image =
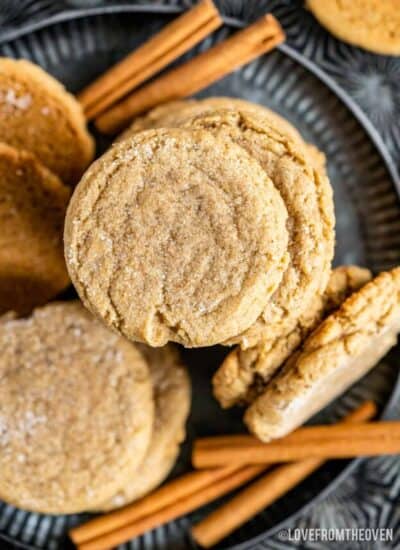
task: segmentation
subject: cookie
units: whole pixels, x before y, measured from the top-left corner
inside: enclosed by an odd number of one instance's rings
[[[328,281],[334,249],[334,219],[332,190],[326,177],[315,170],[304,154],[303,148],[299,147],[267,119],[248,111],[232,111],[224,110],[199,116],[186,123],[192,128],[201,128],[239,145],[256,159],[273,182],[283,199],[288,213],[287,226],[289,237],[289,264],[276,291],[271,297],[257,321],[245,331],[231,339],[227,339],[224,343],[229,344],[240,342],[243,348],[249,347],[260,340],[266,333],[270,339],[281,335],[295,325],[300,315],[304,312],[315,295],[324,291]]]
[[[143,496],[162,483],[173,467],[179,454],[180,444],[185,439],[185,424],[190,410],[191,394],[190,381],[186,369],[180,360],[178,352],[173,346],[169,345],[162,348],[152,348],[138,343],[138,348],[146,358],[152,380],[155,405],[155,411],[154,428],[150,445],[144,460],[140,466],[132,475],[121,491],[107,503],[101,507],[102,512],[122,506]]]
[[[119,140],[126,139],[138,131],[146,129],[164,127],[179,127],[186,123],[188,119],[221,109],[250,111],[261,116],[262,118],[266,117],[299,145],[307,149],[310,159],[315,163],[316,167],[324,171],[325,169],[325,156],[313,145],[305,143],[297,129],[284,118],[266,107],[240,98],[228,97],[211,97],[201,100],[186,100],[172,101],[155,108],[145,115],[134,120],[130,127],[119,136]]]
[[[274,122],[281,126],[282,130],[289,134],[294,141],[303,142],[301,135],[288,121],[273,111],[261,105],[239,98],[221,96],[219,97],[211,97],[200,100],[184,100],[174,101],[164,104],[153,109],[145,115],[134,120],[131,126],[121,134],[120,139],[124,139],[136,132],[146,129],[161,127],[181,127],[188,119],[221,109],[250,111],[263,117],[268,117]]]
[[[177,101],[154,109],[144,117],[137,119],[124,135],[126,140],[137,131],[150,126],[192,126],[204,128],[215,133],[222,133],[243,147],[258,160],[272,178],[278,173],[277,187],[285,200],[289,216],[288,221],[288,228],[293,238],[291,244],[293,262],[299,264],[291,270],[290,265],[285,276],[291,288],[278,299],[278,305],[272,303],[273,314],[267,309],[264,317],[244,334],[224,343],[232,344],[242,340],[242,347],[254,346],[266,330],[270,336],[281,335],[285,329],[281,324],[283,316],[290,330],[295,328],[295,319],[308,306],[308,302],[315,294],[315,283],[320,282],[319,293],[323,292],[327,283],[331,260],[333,255],[334,234],[333,230],[334,222],[332,191],[326,175],[324,157],[315,146],[306,146],[297,130],[283,118],[262,106],[238,98],[216,97],[198,101]],[[301,275],[298,268],[301,262],[303,271],[309,270],[309,255],[317,256],[316,242],[326,245],[321,255],[323,267],[316,265],[312,273],[308,275],[308,286],[302,287]],[[308,239],[299,228],[310,226],[313,230]],[[304,169],[295,188],[290,180],[298,175]],[[294,141],[296,152],[292,157],[291,145]],[[271,334],[271,324],[275,327],[277,333]],[[280,181],[279,172],[284,173],[285,177]],[[307,177],[305,164],[308,164],[309,175]],[[276,145],[275,141],[280,139],[281,143]],[[211,110],[219,107],[219,111]]]
[[[287,293],[278,299],[278,306],[272,303],[273,313],[267,310],[264,317],[244,334],[224,343],[231,344],[242,340],[242,347],[254,345],[262,337],[262,333],[267,331],[270,336],[281,335],[286,328],[282,326],[280,317],[286,317],[287,330],[294,330],[296,317],[301,314],[315,294],[312,285],[320,281],[319,293],[323,292],[327,283],[331,260],[333,255],[334,234],[333,230],[334,222],[332,191],[326,175],[324,157],[315,146],[306,146],[297,130],[277,114],[260,105],[236,98],[216,97],[198,101],[177,101],[154,109],[144,117],[137,119],[124,135],[126,140],[137,131],[150,126],[192,126],[204,128],[210,131],[222,133],[242,146],[259,161],[271,177],[280,171],[286,175],[283,181],[277,181],[278,188],[286,202],[289,216],[288,225],[293,237],[297,233],[297,239],[292,239],[292,257],[299,265],[302,260],[303,271],[307,271],[309,262],[307,252],[315,257],[319,255],[314,243],[319,242],[326,245],[321,257],[323,264],[322,270],[316,266],[313,272],[315,276],[308,274],[309,287],[304,292],[301,281],[296,292],[297,280],[300,276],[299,269],[287,270],[286,276],[291,287]],[[310,175],[302,174],[295,188],[290,180],[302,170],[304,164],[308,164]],[[313,229],[308,239],[299,228],[309,226]],[[297,153],[292,157],[291,145],[294,141]],[[275,327],[276,333],[271,334],[271,325]],[[274,139],[282,141],[277,147]],[[318,228],[320,218],[323,226]],[[297,163],[297,172],[292,170]],[[228,111],[226,107],[236,107]],[[284,150],[287,158],[282,158]],[[303,300],[297,298],[303,294]],[[212,112],[217,107],[221,110]]]
[[[99,506],[119,490],[144,458],[151,438],[154,407],[150,377],[145,360],[131,343],[111,332],[96,320],[77,302],[51,304],[35,311],[31,317],[17,320],[4,319],[0,324],[0,498],[18,507],[38,512],[54,514],[73,513]]]
[[[306,5],[322,25],[338,38],[349,43],[380,54],[400,55],[400,12],[398,0],[354,0],[345,2],[336,0],[307,0]]]
[[[335,269],[331,273],[328,285],[323,295],[316,295],[306,311],[300,316],[294,329],[287,333],[272,339],[265,338],[256,345],[244,350],[237,346],[226,358],[213,377],[213,390],[216,398],[224,408],[230,407],[238,403],[250,403],[264,391],[266,385],[275,372],[303,341],[318,325],[325,316],[338,307],[346,297],[363,286],[372,277],[369,270],[353,266],[343,266]]]
[[[94,142],[86,129],[86,125],[82,109],[74,97],[56,80],[39,67],[26,60],[16,60],[0,57],[0,126],[1,140],[9,145],[32,152],[40,161],[69,185],[74,185],[94,156]]]
[[[64,259],[62,237],[64,218],[71,191],[30,153],[17,150],[0,142],[0,314],[11,309],[21,314],[29,313],[35,306],[44,304],[69,285],[69,280]]]
[[[70,276],[87,307],[110,326],[132,340],[150,344],[155,347],[174,341],[189,347],[214,345],[234,336],[254,323],[282,278],[287,261],[286,209],[278,191],[257,162],[240,147],[223,137],[215,137],[205,130],[171,129],[142,131],[129,139],[115,144],[108,152],[91,166],[75,190],[67,212],[65,231],[65,253]]]
[[[252,403],[245,413],[245,421],[248,427],[256,436],[265,441],[284,436],[306,421],[365,374],[396,344],[397,335],[400,330],[400,267],[388,272],[382,273],[354,293],[307,338],[299,351],[292,355],[278,375],[273,378],[267,386],[265,392]]]

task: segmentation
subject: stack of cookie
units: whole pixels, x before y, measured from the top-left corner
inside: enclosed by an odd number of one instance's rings
[[[88,510],[106,510],[120,506],[147,493],[166,477],[174,464],[185,434],[184,428],[190,405],[190,384],[186,371],[172,346],[157,350],[139,348],[122,337],[111,333],[77,302],[52,303],[37,310],[28,318],[16,319],[11,314],[0,319],[0,379],[0,498],[25,509],[51,514],[70,513]]]
[[[185,433],[185,425],[190,406],[190,384],[186,370],[172,345],[157,350],[134,344],[114,334],[93,318],[80,302],[57,302],[33,309],[47,302],[70,284],[65,263],[62,238],[65,213],[72,189],[93,157],[95,144],[86,129],[86,123],[79,104],[57,81],[29,62],[0,59],[0,127],[3,141],[0,145],[0,315],[0,470],[0,498],[23,508],[44,513],[69,513],[87,510],[108,510],[138,498],[163,481],[174,465]]]
[[[0,314],[11,309],[20,313],[28,313],[34,306],[44,304],[70,284],[63,256],[62,233],[65,214],[72,186],[76,184],[94,155],[94,143],[87,131],[84,117],[78,102],[53,78],[38,67],[27,61],[0,58],[0,171],[1,175],[0,190]]]
[[[168,107],[148,116],[155,129],[136,131],[149,123],[141,120],[86,172],[71,200],[66,220],[65,241],[67,265],[74,284],[88,308],[112,327],[131,339],[157,346],[173,341],[191,347],[256,341],[265,329],[280,335],[292,326],[301,310],[305,310],[314,296],[323,292],[328,280],[333,253],[334,223],[332,192],[319,154],[305,144],[294,128],[262,107],[237,100],[220,98]]]
[[[284,435],[306,420],[371,368],[395,342],[400,318],[399,274],[396,270],[369,282],[370,272],[354,266],[330,271],[334,248],[334,218],[332,192],[325,170],[324,155],[307,143],[287,121],[263,107],[235,98],[211,98],[203,100],[179,101],[161,106],[136,121],[124,132],[111,149],[88,170],[74,193],[67,214],[65,236],[66,258],[70,276],[86,306],[102,321],[132,340],[159,347],[172,340],[188,347],[238,344],[225,360],[213,379],[214,394],[224,408],[243,403],[250,405],[244,419],[250,430],[264,441]],[[368,297],[382,291],[385,284],[390,295],[379,313]],[[362,304],[367,300],[365,314],[371,322],[365,332]],[[368,359],[363,356],[370,338],[374,343]],[[336,329],[345,341],[334,345]]]

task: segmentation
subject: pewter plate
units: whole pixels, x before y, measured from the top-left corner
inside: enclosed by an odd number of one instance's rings
[[[353,263],[367,266],[377,272],[400,264],[400,208],[397,192],[399,184],[395,169],[379,137],[351,99],[311,63],[288,47],[284,46],[209,88],[200,95],[228,95],[241,97],[264,104],[280,113],[297,126],[307,140],[316,145],[327,154],[329,174],[334,188],[337,222],[336,264]],[[158,12],[142,6],[139,11],[135,10],[114,10],[45,25],[0,44],[0,55],[32,59],[58,78],[72,91],[78,90],[168,22],[171,16],[166,9],[160,8]],[[336,486],[352,469],[358,461],[335,461],[324,467],[221,543],[217,548],[232,549],[255,548],[258,543],[266,544],[269,537],[288,520],[299,514]],[[172,476],[189,469],[190,440],[199,435],[243,431],[240,410],[221,411],[213,399],[210,390],[210,378],[226,353],[222,347],[198,350],[182,350],[190,369],[194,387],[193,407],[188,426],[189,436]],[[66,549],[70,547],[66,534],[69,528],[87,519],[87,515],[58,516],[54,517],[28,513],[0,502],[0,530],[1,548],[8,542],[20,547],[38,550]],[[374,399],[379,403],[382,414],[390,412],[390,400],[397,383],[399,350],[395,349],[371,373],[318,415],[313,421],[329,422],[337,419],[365,399]],[[155,530],[120,548],[153,550],[196,548],[188,533],[191,522],[196,521],[212,509],[214,505]],[[232,21],[193,52],[206,48],[232,32]],[[107,141],[98,137],[99,152],[107,145]]]

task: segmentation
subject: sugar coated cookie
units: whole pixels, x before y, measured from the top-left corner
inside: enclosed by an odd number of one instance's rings
[[[124,485],[123,489],[101,508],[104,511],[122,506],[145,495],[163,482],[175,464],[180,448],[180,443],[185,439],[185,425],[190,408],[191,396],[190,381],[186,369],[180,359],[177,351],[171,344],[160,348],[152,348],[138,343],[138,348],[147,360],[152,381],[155,404],[155,412],[154,427],[151,442],[144,460],[138,469],[132,473],[130,480]]]
[[[289,332],[275,338],[270,338],[266,336],[254,346],[243,350],[238,346],[227,356],[213,378],[213,390],[216,398],[224,408],[230,407],[238,403],[250,403],[264,391],[265,387],[275,372],[317,326],[326,315],[341,305],[345,298],[368,282],[372,276],[369,270],[355,266],[341,266],[332,271],[328,285],[323,295],[317,294],[307,309],[298,319],[295,327]]]
[[[31,317],[17,320],[5,316],[0,322],[0,498],[19,507],[38,512],[55,514],[80,512],[100,505],[113,496],[126,482],[145,456],[151,437],[153,422],[153,410],[152,387],[146,362],[136,348],[126,340],[108,330],[77,302],[53,303],[34,312]]]
[[[116,144],[87,171],[74,193],[68,209],[65,231],[65,251],[68,268],[73,282],[85,304],[100,318],[130,339],[160,347],[172,340],[189,347],[214,345],[234,336],[249,327],[257,319],[280,282],[287,263],[286,209],[279,193],[263,169],[244,149],[221,136],[216,138],[206,130],[159,129],[144,131]]]
[[[338,310],[326,318],[322,323],[305,341],[299,351],[292,355],[280,373],[269,382],[264,393],[255,400],[246,411],[245,421],[250,430],[258,437],[264,441],[284,436],[303,423],[343,392],[372,368],[396,344],[397,335],[400,330],[400,267],[388,272],[382,273],[349,297]]]
[[[64,259],[62,238],[64,219],[70,192],[68,188],[30,153],[17,150],[0,142],[0,314],[12,309],[21,314],[28,313],[35,306],[44,304],[68,286],[69,280]]]
[[[323,26],[327,28],[333,35],[346,42],[380,54],[400,55],[400,8],[398,0],[353,0],[349,1],[339,0],[307,0],[307,6]]]
[[[28,61],[0,58],[0,128],[1,140],[9,145],[29,151],[35,154],[39,160],[66,183],[72,185],[76,184],[84,170],[92,159],[94,154],[94,142],[86,129],[86,124],[80,104],[59,82],[39,67]]]

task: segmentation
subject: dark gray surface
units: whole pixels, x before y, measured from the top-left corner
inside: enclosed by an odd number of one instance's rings
[[[337,263],[356,261],[378,270],[399,263],[400,237],[399,208],[393,181],[376,148],[357,121],[327,87],[284,54],[274,53],[216,86],[214,93],[238,95],[268,104],[292,120],[307,137],[328,153],[329,170],[335,188],[338,222],[338,238]],[[289,43],[330,73],[357,98],[359,104],[369,113],[392,153],[396,153],[397,120],[394,116],[398,91],[398,60],[371,55],[339,43],[322,30],[299,6],[299,1],[252,2],[224,1],[219,5],[229,16],[250,19],[272,7],[288,31]],[[55,26],[2,46],[2,55],[32,57],[75,90],[143,39],[151,24],[154,31],[165,19],[109,16],[90,18]],[[393,526],[399,544],[398,510],[394,505],[400,494],[399,462],[397,458],[383,458],[368,461],[359,466],[356,473],[338,487],[333,494],[291,522],[289,526]],[[221,413],[209,394],[209,378],[219,361],[219,353],[204,350],[184,352],[191,365],[197,389],[190,434],[237,430],[239,414]],[[270,529],[320,492],[342,469],[343,463],[333,463],[229,539],[226,544],[235,544]],[[0,514],[0,527],[16,538],[48,549],[58,547],[56,541],[66,525],[63,518],[41,522],[42,536],[37,535],[39,517],[6,507]],[[358,385],[325,416],[339,415],[370,392],[384,403],[397,376],[397,352],[372,374],[373,379]],[[132,547],[165,548],[189,547],[190,543],[183,533],[188,521],[184,519],[150,534]],[[0,8],[5,24],[0,39],[27,22],[28,7],[11,16],[14,2],[2,2]],[[31,8],[43,8],[35,14],[31,11],[28,22],[43,24],[47,9],[54,13],[66,6],[66,2],[29,2]],[[249,548],[288,548],[297,546],[271,534],[245,546]],[[172,11],[189,2],[163,2],[162,9]],[[301,548],[335,548],[334,543],[309,544]],[[70,17],[71,12],[60,11],[56,17]],[[360,544],[346,544],[346,548],[366,548]],[[10,513],[7,529],[3,524]],[[117,3],[107,2],[107,6],[114,7]]]

